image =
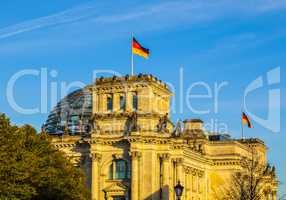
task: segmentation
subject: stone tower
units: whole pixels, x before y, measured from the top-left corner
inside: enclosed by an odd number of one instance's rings
[[[165,131],[169,133],[172,131],[172,124],[168,118],[170,102],[170,98],[172,94],[168,89],[167,85],[150,75],[141,75],[137,76],[129,76],[121,77],[101,78],[97,79],[95,86],[92,88],[93,100],[94,125],[99,134],[130,134],[133,132],[143,134],[149,134],[161,128]],[[165,127],[161,127],[159,123],[160,120]]]

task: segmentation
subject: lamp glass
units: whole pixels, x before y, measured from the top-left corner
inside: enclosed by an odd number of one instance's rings
[[[183,192],[184,187],[180,184],[180,182],[178,182],[178,184],[174,187],[175,191],[177,197],[181,197]]]

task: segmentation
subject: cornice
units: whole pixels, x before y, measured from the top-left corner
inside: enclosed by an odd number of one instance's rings
[[[108,145],[121,144],[123,145],[127,143],[139,143],[143,144],[164,145],[170,145],[170,151],[175,150],[183,150],[183,156],[191,159],[199,161],[197,162],[202,162],[212,166],[241,166],[241,160],[240,162],[241,154],[227,154],[215,156],[209,155],[205,155],[193,149],[187,144],[184,143],[184,139],[173,138],[172,136],[168,135],[169,136],[163,135],[159,135],[153,134],[155,135],[149,136],[139,135],[125,136],[121,134],[116,136],[114,135],[97,135],[92,137],[79,139],[79,138],[70,139],[66,140],[58,141],[52,144],[58,149],[67,148],[72,148],[79,147],[79,145],[85,143],[91,145],[97,144],[102,145]]]
[[[233,146],[235,145],[247,151],[249,151],[249,146],[246,145],[236,140],[228,140],[226,141],[208,141],[206,144],[210,146],[222,146],[226,145],[224,146],[229,145]]]
[[[222,160],[220,161],[213,161],[213,165],[216,166],[241,166],[241,161],[239,160]]]
[[[201,178],[202,177],[204,176],[205,172],[203,170],[195,168],[190,166],[184,165],[184,169],[186,174],[190,174],[194,176],[196,176],[196,175]]]
[[[72,148],[76,147],[81,144],[87,144],[91,145],[95,144],[106,145],[112,145],[116,143],[121,143],[123,144],[127,142],[130,143],[153,144],[154,145],[170,145],[171,150],[180,150],[189,151],[192,153],[198,153],[201,157],[202,153],[193,149],[189,146],[185,144],[183,139],[173,138],[171,135],[167,134],[160,134],[156,133],[151,135],[144,135],[132,134],[128,136],[122,134],[122,132],[119,134],[107,134],[101,135],[103,134],[91,135],[90,137],[82,138],[77,138],[76,140],[70,141],[64,141],[53,143],[53,145],[57,148]]]
[[[129,117],[133,114],[133,111],[114,111],[116,112],[100,113],[96,113],[94,114],[92,119],[95,120],[101,120],[113,118],[119,119],[123,118],[125,119]],[[159,118],[163,116],[162,114],[154,112],[153,113],[149,113],[137,111],[137,113],[136,111],[137,117],[144,118],[144,117],[147,118],[153,117],[154,118]]]
[[[146,74],[140,74],[138,75],[130,76],[128,75],[120,77],[115,76],[106,78],[103,77],[99,78],[96,79],[95,84],[96,88],[101,87],[113,85],[117,85],[130,84],[131,82],[132,86],[134,84],[146,85],[146,83],[150,84],[151,83],[155,84],[157,86],[161,88],[159,89],[163,89],[171,93],[169,89],[168,88],[167,84],[166,84],[157,78],[152,75]]]
[[[197,152],[191,150],[189,151],[184,150],[183,153],[184,157],[188,158],[201,163],[205,163],[205,164],[210,166],[213,165],[213,160],[208,158],[208,157]]]
[[[126,90],[133,91],[133,90],[136,91],[136,90],[148,87],[148,85],[141,83],[137,83],[130,85],[126,83],[122,83],[121,85],[119,84],[111,85],[113,84],[101,86],[95,86],[94,91],[98,94],[118,93],[126,92]]]

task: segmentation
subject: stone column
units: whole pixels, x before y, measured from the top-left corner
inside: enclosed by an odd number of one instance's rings
[[[198,171],[198,191],[201,195],[204,191],[203,190],[203,175],[204,175],[203,171]]]
[[[131,178],[131,196],[132,200],[137,200],[139,199],[138,195],[139,183],[139,178],[138,174],[139,170],[138,168],[139,162],[140,156],[141,158],[141,153],[137,151],[133,151],[135,152],[131,152],[132,165]]]
[[[107,95],[105,94],[100,94],[99,99],[99,110],[98,108],[99,112],[106,112],[107,110]]]
[[[192,172],[192,193],[196,193],[197,191],[197,173],[195,169],[193,169]]]
[[[120,109],[120,94],[118,93],[113,93],[113,111],[119,111]]]
[[[99,164],[101,160],[101,155],[97,153],[93,153],[91,154],[92,164],[92,171],[91,188],[91,199],[94,200],[99,200],[99,168]]]
[[[162,172],[163,176],[163,182],[162,195],[162,199],[165,200],[169,200],[169,195],[170,179],[170,167],[169,169],[170,163],[169,161],[170,155],[166,153],[164,154],[162,154],[161,159],[162,157],[163,171],[162,169],[163,173]]]
[[[93,99],[92,103],[93,107],[92,106],[93,110],[93,113],[98,113],[99,111],[98,107],[99,109],[99,96],[96,92],[95,94],[93,90]]]
[[[126,109],[125,107],[126,111],[130,112],[133,111],[133,93],[131,92],[127,92],[126,97]]]
[[[178,158],[177,160],[176,158],[176,168],[177,178],[176,182],[177,184],[179,180],[183,186],[184,181],[183,172],[183,160],[182,158]]]
[[[185,175],[185,183],[184,187],[185,187],[184,191],[185,195],[184,195],[186,200],[187,200],[191,199],[191,195],[190,197],[191,191],[191,183],[190,185],[191,180],[189,179],[191,179],[190,175],[191,171],[190,167],[184,167]]]

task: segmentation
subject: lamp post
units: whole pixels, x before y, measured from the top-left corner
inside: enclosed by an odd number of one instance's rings
[[[174,188],[177,199],[178,200],[180,200],[183,192],[184,188],[180,183],[180,181],[178,181],[178,183]]]

